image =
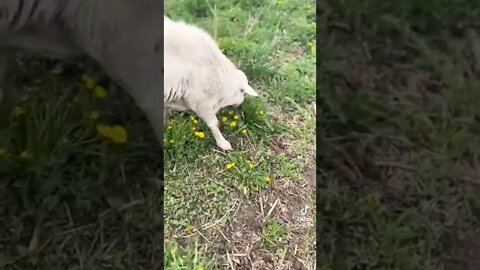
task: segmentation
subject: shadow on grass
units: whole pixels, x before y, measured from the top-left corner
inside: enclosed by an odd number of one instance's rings
[[[322,267],[337,269],[478,269],[480,265],[476,255],[480,250],[473,239],[478,239],[478,187],[480,176],[479,153],[480,81],[473,53],[478,49],[478,38],[472,37],[471,31],[478,28],[479,1],[411,1],[391,2],[367,1],[326,1],[319,6],[320,60],[318,90],[318,142],[318,164],[319,231],[317,247]]]

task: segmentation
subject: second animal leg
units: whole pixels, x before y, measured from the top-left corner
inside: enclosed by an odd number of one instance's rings
[[[200,118],[205,122],[212,132],[216,142],[217,146],[221,149],[225,151],[229,151],[233,149],[231,145],[224,137],[221,132],[219,128],[219,123],[217,118],[215,114],[212,110],[208,110],[207,108],[200,108],[196,110],[195,111]]]

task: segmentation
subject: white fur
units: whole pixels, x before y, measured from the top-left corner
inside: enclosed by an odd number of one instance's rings
[[[241,71],[223,54],[214,40],[207,32],[197,27],[180,21],[176,22],[164,16],[164,103],[166,107],[179,110],[193,110],[204,120],[212,131],[218,146],[224,150],[232,150],[231,146],[218,129],[218,121],[215,115],[221,108],[232,105],[239,106],[243,102],[245,94],[252,96],[259,96],[249,84],[246,75]]]

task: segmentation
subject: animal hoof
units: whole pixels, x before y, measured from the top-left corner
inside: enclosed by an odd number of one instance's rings
[[[233,150],[232,146],[231,145],[228,141],[222,141],[217,143],[217,146],[224,151],[229,151]]]

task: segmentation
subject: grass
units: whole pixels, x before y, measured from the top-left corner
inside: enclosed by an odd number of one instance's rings
[[[158,165],[158,151],[151,147],[156,144],[150,128],[132,101],[123,93],[119,93],[113,87],[105,91],[106,83],[98,79],[99,88],[91,87],[82,80],[84,72],[99,74],[97,70],[86,64],[66,63],[58,66],[56,62],[24,58],[24,63],[28,63],[26,72],[19,72],[11,79],[10,97],[16,92],[15,102],[2,104],[6,112],[1,115],[0,144],[1,213],[0,238],[0,265],[2,269],[94,269],[99,267],[111,269],[126,267],[130,269],[157,269],[162,249],[162,220],[161,211],[163,199],[153,178]]]
[[[165,269],[210,269],[214,267],[215,263],[215,259],[209,258],[205,258],[201,251],[198,250],[198,245],[193,248],[189,247],[187,248],[183,248],[174,242],[172,243],[168,242],[165,244],[164,255],[164,265]]]
[[[304,205],[314,208],[315,90],[315,13],[313,1],[170,1],[166,9],[168,15],[175,19],[182,18],[203,27],[214,35],[223,50],[249,77],[262,98],[246,100],[242,108],[232,112],[228,108],[219,115],[225,135],[235,148],[234,152],[222,153],[217,150],[211,134],[202,121],[188,113],[175,115],[165,130],[165,195],[159,193],[161,184],[155,177],[159,170],[159,150],[148,122],[131,99],[105,76],[99,68],[89,62],[61,62],[24,56],[16,73],[10,77],[7,100],[1,105],[0,130],[0,269],[159,269],[163,249],[166,269],[220,269],[230,265],[241,267],[314,267],[314,215],[301,215]],[[161,245],[165,224],[165,246]]]
[[[236,150],[227,154],[215,150],[215,141],[208,127],[193,114],[181,113],[175,115],[167,127],[165,138],[165,238],[190,248],[196,243],[203,247],[203,254],[207,259],[216,254],[216,263],[214,268],[239,267],[290,267],[303,261],[308,269],[313,269],[315,261],[313,246],[314,232],[313,215],[305,218],[299,213],[305,204],[312,205],[314,201],[314,175],[309,174],[314,169],[315,127],[314,105],[315,93],[315,10],[313,1],[197,1],[189,0],[172,2],[166,5],[166,15],[176,20],[180,19],[203,27],[216,39],[223,52],[246,73],[255,89],[261,93],[261,99],[247,98],[239,111],[227,108],[218,114],[223,133]],[[172,264],[173,270],[182,267]],[[196,267],[206,267],[197,263]],[[266,216],[271,208],[270,216]]]
[[[478,205],[479,153],[478,120],[480,115],[479,78],[474,66],[479,64],[472,55],[476,47],[467,32],[479,28],[477,19],[480,9],[477,1],[352,1],[324,1],[319,7],[319,37],[321,52],[318,105],[318,159],[317,163],[319,210],[317,245],[321,269],[478,269],[480,265],[478,259]]]

